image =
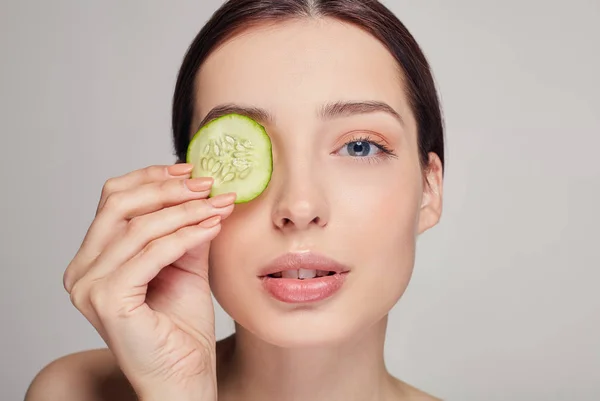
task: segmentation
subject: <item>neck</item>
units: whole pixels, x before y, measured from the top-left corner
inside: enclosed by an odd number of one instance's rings
[[[228,372],[219,379],[219,400],[227,400],[296,401],[300,400],[323,401],[327,400],[364,401],[379,401],[387,399],[397,385],[394,379],[388,374],[384,361],[384,342],[388,316],[363,332],[345,342],[316,348],[282,348],[266,343],[236,324],[236,332],[229,355],[224,362],[227,366],[222,370]]]

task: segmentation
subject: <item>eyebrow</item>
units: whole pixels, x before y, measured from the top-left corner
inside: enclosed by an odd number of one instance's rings
[[[321,119],[325,120],[340,117],[348,117],[354,115],[366,114],[382,112],[392,116],[404,127],[404,121],[400,114],[385,102],[377,101],[337,101],[339,102],[329,103],[324,105],[318,109],[317,114]],[[216,106],[211,109],[203,119],[199,125],[198,130],[210,121],[231,113],[243,115],[251,118],[260,123],[273,123],[274,117],[269,111],[262,108],[245,106],[231,103]]]
[[[325,119],[329,119],[339,117],[346,117],[354,115],[382,112],[390,115],[396,119],[403,127],[404,126],[404,122],[400,114],[396,111],[387,103],[379,101],[359,101],[357,102],[337,102],[324,105],[319,111],[320,118]]]
[[[244,106],[231,103],[219,105],[211,109],[203,119],[199,125],[198,130],[210,121],[216,119],[225,115],[233,113],[247,116],[260,123],[273,122],[274,119],[271,113],[266,110],[261,108]]]

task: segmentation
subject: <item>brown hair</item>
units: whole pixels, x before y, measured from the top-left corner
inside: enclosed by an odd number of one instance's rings
[[[437,153],[444,167],[444,130],[441,110],[432,74],[427,60],[416,41],[407,29],[389,9],[376,0],[229,0],[220,7],[200,31],[190,46],[185,56],[178,75],[173,99],[172,124],[175,154],[179,162],[185,161],[187,148],[189,143],[194,100],[194,81],[198,70],[211,51],[241,30],[256,24],[278,22],[301,17],[328,17],[352,24],[368,32],[382,42],[395,58],[404,72],[408,99],[417,122],[419,153],[422,168],[428,167],[428,152]]]

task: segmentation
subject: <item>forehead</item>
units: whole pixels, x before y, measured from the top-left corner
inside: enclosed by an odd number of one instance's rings
[[[235,36],[213,52],[204,63],[197,76],[195,94],[194,127],[210,109],[221,104],[235,103],[269,109],[277,120],[289,117],[300,117],[311,118],[322,104],[337,101],[380,101],[390,104],[409,124],[412,120],[402,81],[402,73],[396,61],[386,48],[374,37],[355,26],[326,18],[305,18],[275,24],[253,27]]]

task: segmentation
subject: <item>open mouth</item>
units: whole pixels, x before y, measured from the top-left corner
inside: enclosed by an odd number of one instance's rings
[[[309,252],[285,253],[272,261],[260,270],[258,275],[266,292],[278,301],[294,304],[322,301],[332,296],[339,291],[346,280],[350,270],[347,266],[325,256]]]
[[[298,269],[286,270],[266,275],[267,277],[274,278],[286,278],[304,280],[313,279],[319,277],[331,276],[339,273],[333,271],[302,269]]]

